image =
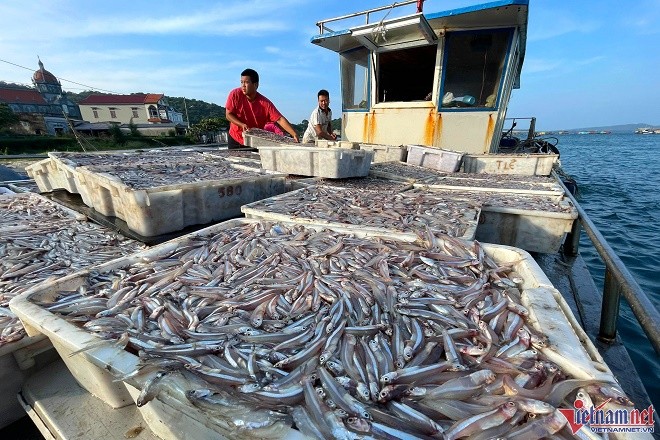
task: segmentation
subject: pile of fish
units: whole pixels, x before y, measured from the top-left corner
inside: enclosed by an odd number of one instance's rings
[[[36,195],[27,193],[14,196],[0,196],[0,346],[21,339],[25,334],[23,327],[7,306],[10,300],[40,282],[55,279],[86,267],[130,254],[142,248],[137,242],[132,241],[90,222],[78,221],[69,213],[45,199]]]
[[[564,198],[559,196],[551,196],[531,194],[520,194],[504,192],[470,191],[429,189],[421,188],[409,191],[411,193],[428,191],[434,194],[439,200],[444,200],[445,203],[454,203],[459,200],[471,203],[481,208],[495,207],[508,208],[536,211],[557,212],[571,212],[575,210],[573,205],[566,202]]]
[[[72,213],[63,209],[58,205],[49,201],[43,197],[33,195],[28,193],[26,194],[6,195],[0,196],[0,228],[4,229],[8,227],[37,225],[45,223],[48,221],[71,220]]]
[[[250,135],[272,143],[295,143],[291,137],[279,135],[275,133],[270,131],[257,128],[251,128],[244,132],[244,134]]]
[[[475,225],[477,211],[474,205],[468,202],[458,202],[446,203],[432,192],[419,191],[414,193],[375,192],[362,189],[347,189],[324,186],[310,186],[281,196],[252,203],[249,207],[253,210],[286,215],[294,219],[301,218],[353,225],[362,227],[383,228],[405,232],[419,232],[428,229],[435,234],[448,234],[458,238],[465,235],[469,227]]]
[[[212,181],[238,179],[248,179],[261,175],[261,173],[236,168],[226,161],[219,160],[215,162],[204,161],[200,162],[177,162],[149,165],[136,164],[127,166],[101,167],[91,167],[87,169],[92,173],[98,173],[107,174],[117,178],[132,189],[141,189],[206,181]]]
[[[400,192],[410,187],[410,185],[396,181],[375,177],[362,177],[360,178],[332,179],[320,179],[316,181],[317,185],[351,189],[368,190],[382,192]]]
[[[553,436],[574,438],[557,408],[573,396],[598,403],[610,397],[620,404],[631,404],[613,384],[569,378],[542,354],[553,343],[528,322],[528,312],[521,303],[522,278],[512,269],[519,261],[494,261],[477,242],[427,235],[425,242],[409,243],[383,239],[365,239],[338,233],[270,223],[249,223],[181,241],[178,249],[108,272],[92,272],[79,289],[59,291],[59,296],[40,305],[71,320],[104,339],[115,340],[140,356],[143,367],[122,380],[149,372],[153,378],[145,383],[136,403],[142,406],[155,397],[162,386],[178,387],[174,376],[194,374],[205,385],[185,390],[186,399],[218,423],[229,427],[233,438],[274,438],[293,421],[298,430],[312,438],[454,439],[463,437],[527,439]],[[248,403],[255,411],[237,411],[233,401]]]
[[[166,164],[174,162],[199,161],[204,159],[203,155],[195,150],[187,149],[179,150],[175,149],[165,151],[161,150],[135,151],[120,153],[97,153],[99,154],[58,152],[48,153],[51,159],[60,161],[67,164],[75,167],[82,166],[97,166],[118,165],[122,166]]]
[[[414,165],[410,165],[400,162],[383,162],[372,164],[370,170],[373,175],[383,175],[393,179],[413,181],[420,181],[432,178],[442,177],[446,175],[446,173],[423,167]]]

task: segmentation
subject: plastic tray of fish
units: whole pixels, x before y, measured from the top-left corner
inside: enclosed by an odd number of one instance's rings
[[[369,174],[369,169],[374,154],[368,151],[347,149],[306,147],[302,146],[286,147],[259,147],[259,151],[263,168],[284,173],[298,175],[329,178],[340,178],[361,177]]]
[[[20,340],[25,334],[17,318],[6,309],[10,300],[34,285],[46,280],[66,275],[86,267],[135,252],[142,247],[139,243],[121,236],[99,225],[86,221],[86,217],[44,197],[33,193],[20,193],[20,194],[0,196],[0,309],[0,347]]]
[[[101,226],[86,221],[84,216],[35,193],[21,193],[13,195],[0,195],[0,397],[0,428],[24,416],[25,412],[15,398],[26,378],[47,360],[52,360],[53,345],[42,335],[27,337],[22,324],[8,307],[11,299],[40,283],[70,274],[86,267],[130,254],[142,248],[138,243],[124,238]]]
[[[411,165],[404,162],[384,162],[372,164],[370,171],[371,176],[394,180],[402,181],[410,183],[418,183],[426,181],[428,179],[441,177],[447,174],[431,169],[415,165]]]
[[[83,198],[84,203],[106,216],[114,216],[126,221],[128,228],[144,236],[153,236],[180,230],[187,226],[232,218],[240,215],[240,207],[245,204],[285,192],[285,176],[237,166],[225,161],[217,162],[142,166],[138,167],[86,167],[79,170],[88,199]]]
[[[510,174],[547,176],[551,173],[554,163],[559,159],[559,155],[555,154],[466,154],[463,159],[463,171],[467,173]]]
[[[246,217],[272,220],[345,227],[367,230],[384,234],[393,233],[403,233],[412,235],[429,233],[439,235],[445,234],[470,240],[475,236],[480,210],[467,202],[439,203],[432,193],[425,192],[409,193],[374,192],[369,190],[330,187],[317,185],[304,188],[246,205],[241,208]]]
[[[407,145],[407,157],[406,162],[410,164],[434,169],[445,172],[454,172],[459,170],[464,154],[463,152],[449,150],[419,145]]]
[[[554,195],[563,194],[563,189],[553,178],[546,178],[550,181],[524,181],[522,176],[516,180],[489,179],[488,176],[498,176],[494,175],[481,174],[482,178],[470,176],[479,176],[474,174],[460,173],[454,173],[450,176],[441,176],[425,180],[424,184],[431,188],[444,189],[453,189],[498,192],[513,192],[523,194]]]
[[[80,153],[58,152],[48,152],[49,158],[30,165],[26,169],[29,176],[34,178],[41,192],[48,192],[58,189],[64,189],[71,193],[81,194],[84,199],[89,200],[92,196],[85,193],[85,188],[78,173],[79,167],[98,166],[137,166],[207,161],[213,161],[215,157],[207,157],[199,150],[188,148],[173,148],[164,150],[146,150],[114,152]]]
[[[407,150],[405,146],[401,145],[395,146],[391,145],[364,143],[360,143],[359,148],[363,150],[374,151],[374,156],[373,163],[389,162],[396,161],[406,161],[407,154]]]
[[[107,372],[106,383],[127,384],[127,398],[133,398],[151,429],[163,438],[281,438],[294,435],[292,420],[303,435],[325,438],[348,438],[350,428],[366,435],[464,437],[490,428],[489,435],[551,435],[567,423],[555,408],[570,405],[578,387],[596,401],[614,395],[618,404],[629,404],[592,344],[580,330],[563,300],[531,257],[523,250],[450,238],[411,241],[393,236],[375,237],[368,232],[241,219],[229,221],[132,255],[35,287],[10,303],[30,334],[44,333],[87,369]],[[446,403],[470,400],[471,409],[468,413]],[[81,385],[96,393],[102,384],[95,380]],[[414,414],[419,423],[401,424]]]
[[[470,202],[481,209],[479,224],[476,231],[476,239],[487,242],[515,246],[531,252],[552,253],[559,251],[567,233],[571,231],[574,222],[578,216],[577,210],[570,200],[559,194],[551,195],[544,193],[517,193],[495,192],[487,190],[441,190],[423,185],[417,186],[415,191],[431,191],[442,200],[462,200]]]
[[[554,253],[558,252],[565,239],[566,234],[572,230],[573,224],[578,217],[577,208],[567,199],[563,199],[558,204],[561,212],[554,211],[532,210],[509,207],[488,206],[482,209],[476,236],[478,240],[518,247],[531,252],[548,253]]]

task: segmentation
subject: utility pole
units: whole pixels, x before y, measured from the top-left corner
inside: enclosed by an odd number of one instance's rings
[[[187,128],[190,129],[190,123],[188,113],[187,105],[185,97],[183,99],[184,103],[185,115],[186,113]]]

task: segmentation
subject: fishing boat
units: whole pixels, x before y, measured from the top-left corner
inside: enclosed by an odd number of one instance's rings
[[[616,326],[621,295],[626,299],[656,352],[660,351],[660,315],[569,190],[570,180],[555,163],[559,156],[555,146],[536,137],[532,118],[526,139],[506,139],[507,108],[512,93],[518,88],[526,49],[528,0],[502,0],[459,9],[439,12],[422,12],[422,2],[408,1],[317,22],[319,32],[311,43],[338,53],[341,73],[342,140],[352,144],[391,146],[408,145],[422,148],[423,153],[452,152],[451,158],[466,156],[482,159],[494,166],[494,173],[512,175],[527,158],[534,163],[532,177],[539,162],[549,158],[554,180],[562,196],[575,208],[576,218],[570,218],[568,231],[559,231],[560,242],[542,237],[548,223],[543,220],[534,235],[521,238],[527,225],[496,213],[499,244],[523,248],[519,255],[529,255],[552,285],[541,286],[530,310],[541,327],[551,335],[556,357],[540,360],[559,364],[577,381],[608,377],[626,394],[611,397],[634,403],[639,420],[626,426],[635,433],[612,432],[608,438],[651,438],[653,407],[623,345],[617,337]],[[110,429],[124,437],[172,439],[253,436],[242,415],[233,411],[228,419],[220,413],[230,411],[226,402],[203,418],[195,414],[209,409],[182,403],[192,398],[178,387],[163,388],[156,399],[156,375],[142,384],[142,390],[118,380],[116,376],[128,377],[137,356],[113,345],[95,348],[93,338],[64,330],[64,324],[46,330],[50,317],[29,331],[59,332],[62,345],[71,340],[83,344],[82,354],[92,366],[80,367],[73,349],[61,362],[37,371],[27,380],[19,396],[28,413],[47,438],[99,438]],[[590,430],[586,420],[571,419],[583,406],[563,407],[562,420],[557,414],[517,412],[517,404],[496,399],[489,412],[502,411],[502,420],[466,415],[468,406],[454,407],[452,415],[464,425],[450,427],[451,439],[479,434],[478,430],[495,429],[518,414],[517,438],[549,437],[561,429],[563,438],[574,434],[603,439],[598,432]],[[438,423],[395,402],[386,407],[396,415],[377,413],[391,425],[377,425],[382,438],[417,437],[404,426],[432,423],[421,430],[443,439]],[[592,240],[606,267],[605,288],[599,293],[577,246],[582,231]],[[346,437],[376,434],[352,396],[348,407],[326,412],[329,421],[337,413],[351,411],[352,434]],[[272,435],[278,438],[302,438],[301,430],[289,429]],[[254,375],[255,348],[243,360],[234,359],[235,364],[249,363]],[[130,260],[143,263],[155,258],[160,249]],[[310,378],[303,376],[306,398],[325,389],[310,390]],[[528,395],[523,386],[509,383],[513,394]],[[631,414],[632,407],[613,407],[620,416]],[[325,375],[329,368],[320,370],[323,385],[331,381]],[[415,14],[404,10],[414,4],[419,8]],[[512,435],[513,423],[500,432]],[[461,367],[449,373],[460,379]],[[552,432],[549,421],[562,423]],[[346,435],[347,430],[332,431],[332,435]],[[306,419],[298,414],[296,421],[302,426]],[[534,417],[541,417],[546,422],[533,424]],[[450,347],[449,336],[443,335],[443,343]],[[212,392],[193,395],[201,400]],[[481,173],[481,184],[490,184]],[[478,221],[488,225],[487,215]],[[332,395],[342,399],[344,391]],[[332,247],[342,248],[341,240]],[[639,419],[646,408],[646,419]],[[499,305],[515,307],[504,301]],[[607,422],[600,425],[606,433]],[[88,431],[81,435],[80,425]],[[379,329],[353,330],[371,332]]]

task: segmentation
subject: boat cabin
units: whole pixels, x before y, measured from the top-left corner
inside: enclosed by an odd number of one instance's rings
[[[412,14],[394,18],[387,17],[394,8],[414,3],[409,1],[318,22],[320,34],[312,38],[313,43],[338,53],[340,58],[342,113],[342,138],[349,141],[382,144],[418,144],[471,153],[489,153],[497,150],[512,89],[518,88],[525,51],[528,11],[528,0],[504,0],[442,12]],[[330,30],[345,22],[365,18],[367,23],[336,31]],[[383,18],[372,19],[377,14]]]

